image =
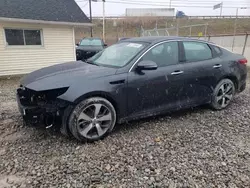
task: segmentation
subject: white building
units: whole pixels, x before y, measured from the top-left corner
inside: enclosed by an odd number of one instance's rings
[[[92,25],[87,17],[73,0],[65,0],[55,1],[41,0],[37,1],[31,0],[9,0],[5,1],[1,0],[0,3],[0,76],[6,75],[25,74],[40,68],[64,62],[75,60],[75,44],[74,27],[87,27]]]
[[[173,8],[127,8],[126,11],[126,16],[129,17],[143,17],[147,16],[152,17],[173,17],[175,13],[175,9]]]

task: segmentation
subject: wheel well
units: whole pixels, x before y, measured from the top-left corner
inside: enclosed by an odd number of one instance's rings
[[[119,114],[119,110],[117,102],[109,95],[107,93],[103,92],[92,92],[94,93],[89,93],[82,96],[78,98],[75,102],[76,104],[85,99],[91,98],[94,97],[99,97],[103,98],[107,100],[112,104],[115,109],[117,114]]]
[[[234,84],[236,90],[238,90],[238,81],[236,77],[234,76],[229,76],[222,78],[225,79],[230,79]]]

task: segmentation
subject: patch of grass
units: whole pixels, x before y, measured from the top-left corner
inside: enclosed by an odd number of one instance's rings
[[[176,19],[171,18],[160,18],[145,17],[141,18],[137,18],[115,19],[106,19],[106,36],[107,40],[115,40],[120,37],[133,37],[140,36],[140,32],[141,26],[145,29],[153,29],[157,26],[159,28],[165,28],[176,27],[177,24]],[[183,26],[199,24],[208,24],[207,33],[208,35],[225,34],[232,34],[234,31],[234,26],[235,18],[226,18],[224,19],[181,19],[179,23],[179,27]],[[237,23],[237,33],[241,33],[250,32],[250,18],[238,18]],[[95,25],[93,28],[93,35],[96,37],[102,37],[102,19],[94,19],[93,22]],[[80,38],[85,37],[90,37],[90,28],[80,29],[79,27],[76,31],[76,39],[78,42]],[[192,35],[194,36],[201,32],[205,33],[205,26],[201,26],[192,28]],[[184,29],[180,29],[179,34],[183,36],[189,35],[189,27]],[[171,35],[176,35],[176,31],[174,29],[171,33]],[[117,27],[114,26],[114,23],[116,23]]]

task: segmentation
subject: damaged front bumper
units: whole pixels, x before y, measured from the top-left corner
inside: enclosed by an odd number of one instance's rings
[[[66,91],[66,89],[61,89],[46,91],[38,92],[27,88],[21,87],[17,89],[16,98],[18,106],[18,108],[25,122],[29,124],[30,125],[43,125],[47,128],[49,128],[55,125],[57,125],[61,124],[62,118],[64,111],[64,109],[70,104],[66,101],[64,101],[57,98],[60,95]]]

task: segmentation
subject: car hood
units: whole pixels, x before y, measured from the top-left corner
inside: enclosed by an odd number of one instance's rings
[[[21,79],[20,84],[24,87],[26,87],[33,90],[38,91],[53,89],[64,87],[69,87],[73,84],[79,83],[80,84],[86,81],[100,77],[103,77],[111,75],[116,73],[116,69],[112,68],[104,67],[86,63],[81,61],[77,61],[75,62],[69,62],[51,66],[37,70],[27,75]]]
[[[99,51],[103,50],[103,47],[101,46],[80,46],[76,47],[76,50],[91,51]]]

